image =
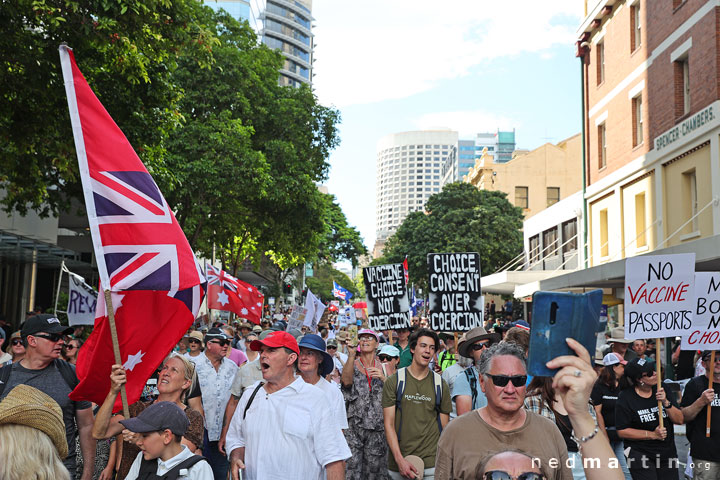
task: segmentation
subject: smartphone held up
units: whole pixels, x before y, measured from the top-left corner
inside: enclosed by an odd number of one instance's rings
[[[535,376],[554,376],[557,370],[546,368],[547,362],[559,356],[576,354],[567,345],[566,338],[572,338],[579,342],[590,352],[595,352],[596,338],[600,323],[599,319],[603,295],[603,291],[599,289],[580,294],[560,292],[537,292],[533,295],[532,318],[532,327],[530,331],[530,338],[528,364],[528,374]]]

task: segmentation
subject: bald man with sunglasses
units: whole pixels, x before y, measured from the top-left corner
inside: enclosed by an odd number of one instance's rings
[[[439,440],[436,461],[435,480],[476,478],[478,461],[490,453],[514,449],[523,451],[540,460],[542,466],[548,473],[547,480],[572,480],[572,471],[567,465],[568,454],[566,445],[558,428],[553,422],[533,412],[526,411],[523,406],[526,390],[527,375],[524,352],[515,344],[502,342],[484,349],[477,366],[481,388],[487,399],[487,405],[458,417],[447,425]]]

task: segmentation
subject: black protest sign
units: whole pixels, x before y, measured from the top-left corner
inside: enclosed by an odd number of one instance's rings
[[[376,266],[368,266],[363,269],[364,284],[366,289],[368,321],[370,328],[377,331],[392,329],[409,328],[411,324],[408,298],[403,267],[400,263]]]
[[[480,268],[480,258],[478,253],[432,253],[428,255],[430,328],[436,331],[467,331],[473,328],[483,325],[483,309],[480,284],[481,275]]]

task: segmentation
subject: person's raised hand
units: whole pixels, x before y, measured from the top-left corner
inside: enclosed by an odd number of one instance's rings
[[[110,377],[111,383],[111,391],[117,394],[121,389],[122,385],[124,385],[127,381],[125,369],[121,365],[113,364],[111,368],[111,373]]]
[[[547,367],[553,369],[559,369],[553,378],[552,388],[562,397],[564,406],[570,416],[583,414],[588,412],[588,404],[591,392],[597,376],[590,363],[590,357],[588,351],[578,342],[570,337],[566,339],[568,345],[578,356],[568,355],[558,357],[547,363]]]

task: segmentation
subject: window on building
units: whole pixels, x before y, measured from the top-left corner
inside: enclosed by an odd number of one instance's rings
[[[631,21],[631,52],[634,52],[641,44],[641,28],[640,5],[640,1],[637,1],[631,8],[631,16],[630,14]]]
[[[686,56],[674,62],[675,92],[675,113],[676,117],[682,117],[690,112],[690,102],[691,98],[690,93],[690,74],[688,57]]]
[[[643,128],[642,95],[640,94],[632,99],[632,109],[633,131],[633,147],[637,146],[643,143]]]
[[[564,255],[570,252],[574,252],[577,248],[577,221],[575,220],[565,221],[561,226],[562,230],[562,238],[563,244],[562,251]]]
[[[558,187],[547,187],[547,205],[548,207],[560,201],[560,188]]]
[[[601,169],[605,168],[607,165],[606,137],[606,126],[605,122],[598,125],[598,168]]]
[[[515,206],[520,207],[525,209],[529,208],[528,193],[528,187],[523,186],[515,187]]]
[[[697,232],[699,228],[697,215],[698,211],[698,198],[697,185],[696,172],[694,169],[683,173],[683,179],[685,195],[685,208],[688,219],[692,218],[690,225],[690,232]]]
[[[597,84],[599,85],[603,83],[605,78],[605,61],[604,46],[604,42],[601,41],[596,44],[596,56],[597,78]]]
[[[543,232],[543,258],[549,257],[553,256],[558,255],[558,235],[557,228],[555,227],[550,229]]]
[[[636,243],[636,247],[638,248],[647,246],[646,225],[646,209],[645,192],[635,195],[635,221]]]
[[[599,249],[601,257],[609,257],[609,236],[608,227],[609,229],[608,220],[608,209],[604,209],[599,212],[599,235],[600,247]]]
[[[540,248],[539,235],[536,235],[529,238],[529,257],[530,263],[536,263],[540,258]]]

